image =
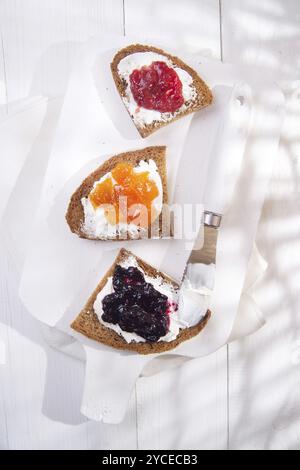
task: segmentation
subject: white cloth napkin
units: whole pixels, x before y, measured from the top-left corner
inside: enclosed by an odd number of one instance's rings
[[[172,354],[154,358],[149,364],[148,356],[140,356],[137,361],[135,355],[124,356],[101,346],[97,349],[87,341],[83,344],[72,337],[54,328],[43,325],[42,330],[45,339],[48,344],[64,353],[81,360],[86,360],[86,373],[81,412],[90,419],[113,423],[121,422],[126,410],[131,391],[138,376],[142,373],[147,375],[156,373],[167,367],[174,366],[183,361],[184,357],[176,357]],[[21,173],[22,168],[26,163],[30,174],[34,161],[29,154],[35,140],[42,160],[48,159],[48,153],[41,150],[38,132],[41,128],[42,122],[45,117],[46,103],[44,99],[29,101],[27,108],[22,107],[22,113],[10,117],[0,124],[0,134],[2,138],[1,125],[5,124],[5,132],[14,140],[27,129],[27,138],[23,145],[18,145],[13,153],[11,140],[1,139],[0,143],[3,151],[10,150],[14,165],[5,169],[6,179],[11,180],[11,186],[5,194],[9,202],[5,212],[4,207],[2,212],[8,213],[12,210],[17,210],[16,202],[22,199],[24,205],[30,203],[31,196],[26,197],[18,192],[18,184],[14,187],[19,177],[22,181],[28,176],[27,172]],[[256,281],[262,274],[267,267],[254,247],[248,271],[247,278],[239,309],[230,340],[239,338],[254,332],[261,327],[264,323],[261,313],[251,297],[251,290]],[[28,237],[24,235],[24,229],[30,231],[30,227],[25,227],[21,232],[16,225],[9,228],[9,235],[6,239],[6,245],[14,258],[17,268],[21,272],[26,253]],[[47,128],[52,128],[52,134],[48,134],[48,151],[51,147],[51,138],[58,114],[57,109],[53,108]],[[45,164],[36,169],[35,178],[43,179]],[[15,197],[9,198],[13,192]],[[122,365],[126,362],[126,369]],[[1,181],[1,191],[3,186]]]

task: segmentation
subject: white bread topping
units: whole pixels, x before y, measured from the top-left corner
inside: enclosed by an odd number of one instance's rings
[[[121,223],[114,225],[111,224],[107,221],[103,207],[94,208],[88,196],[81,199],[81,201],[84,211],[84,223],[82,229],[88,236],[96,238],[114,238],[118,235],[126,237],[127,233],[132,238],[138,238],[143,231],[147,234],[147,230],[140,227],[132,223],[129,224]],[[156,164],[154,160],[150,159],[149,161],[140,161],[138,166],[133,169],[137,173],[149,171],[149,179],[155,183],[158,189],[159,193],[152,203],[152,208],[157,216],[159,216],[162,210],[163,200],[163,191],[161,178]],[[113,180],[111,172],[109,172],[93,184],[93,191],[97,185],[109,178]]]
[[[126,96],[122,98],[124,103],[136,125],[142,127],[152,124],[155,121],[169,121],[174,118],[177,114],[181,113],[186,110],[188,106],[187,103],[193,101],[196,97],[197,93],[195,88],[193,85],[193,79],[189,73],[180,68],[165,56],[157,53],[148,51],[149,52],[139,52],[128,55],[119,62],[118,67],[118,72],[121,78],[125,80],[127,84],[126,92]],[[141,67],[150,65],[155,61],[162,61],[175,70],[182,84],[182,92],[185,103],[174,113],[166,112],[165,114],[158,111],[146,109],[138,106],[131,92],[129,78],[133,70],[143,68]]]
[[[126,269],[131,266],[136,267],[143,273],[145,280],[153,285],[155,289],[168,297],[170,301],[178,304],[180,308],[171,310],[170,315],[170,324],[168,333],[158,341],[171,342],[178,336],[180,329],[188,328],[197,324],[206,314],[213,286],[215,265],[210,265],[198,264],[193,266],[198,266],[196,276],[193,268],[192,281],[184,282],[179,292],[160,277],[154,278],[149,276],[139,267],[135,258],[131,256],[119,264]],[[127,343],[136,342],[145,342],[146,340],[134,333],[129,333],[122,330],[120,326],[105,322],[102,319],[103,310],[102,307],[102,301],[105,296],[114,292],[112,281],[112,277],[109,277],[105,286],[99,293],[94,304],[94,310],[100,322],[105,326],[113,330],[123,337]],[[197,288],[194,282],[196,279],[198,283]],[[201,279],[201,287],[199,284],[199,276]]]
[[[184,320],[190,327],[196,325],[205,315],[209,307],[212,293],[214,288],[215,276],[215,264],[210,264],[208,265],[200,263],[191,264],[188,264],[186,274],[180,290],[179,309]]]

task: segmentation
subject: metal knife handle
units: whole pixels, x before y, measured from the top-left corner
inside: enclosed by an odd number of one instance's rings
[[[220,227],[222,219],[222,215],[208,211],[204,211],[204,225],[207,226],[217,229]]]

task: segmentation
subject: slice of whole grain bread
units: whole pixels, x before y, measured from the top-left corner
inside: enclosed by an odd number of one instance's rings
[[[193,85],[196,90],[196,98],[186,104],[187,108],[183,111],[174,113],[170,113],[172,117],[166,121],[155,121],[150,124],[142,126],[135,122],[132,115],[129,113],[141,136],[144,138],[148,136],[155,131],[168,124],[184,116],[197,111],[211,104],[213,99],[212,92],[206,84],[200,77],[197,72],[177,57],[167,53],[161,49],[156,47],[138,44],[134,44],[122,49],[114,56],[111,66],[112,75],[118,91],[123,101],[126,96],[127,82],[119,75],[118,68],[119,62],[127,56],[139,52],[154,52],[164,56],[168,59],[176,66],[186,71],[193,78]],[[127,110],[129,112],[125,103],[124,103]]]
[[[121,336],[111,329],[102,324],[99,320],[93,308],[95,302],[98,294],[105,286],[109,277],[113,276],[114,271],[117,265],[128,258],[130,256],[134,256],[140,268],[148,275],[152,277],[156,277],[160,276],[166,282],[176,289],[180,286],[169,277],[151,266],[125,249],[121,249],[114,263],[105,275],[88,300],[85,306],[71,325],[71,328],[89,338],[117,349],[134,351],[140,354],[149,354],[160,353],[171,350],[178,346],[182,342],[190,339],[200,333],[206,325],[211,316],[211,312],[208,310],[205,316],[194,326],[189,328],[181,329],[176,339],[169,342],[160,341],[155,343],[143,342],[135,342],[127,343]]]
[[[142,161],[147,161],[152,160],[155,162],[162,181],[163,193],[163,204],[167,205],[168,201],[166,158],[166,146],[153,146],[138,150],[122,153],[112,157],[106,161],[84,180],[80,186],[72,196],[68,208],[66,215],[66,220],[72,232],[83,238],[94,240],[109,240],[111,241],[123,239],[118,236],[113,238],[106,237],[100,238],[95,238],[91,235],[85,232],[83,227],[84,219],[84,210],[80,199],[88,196],[92,189],[95,182],[113,169],[118,163],[123,162],[129,163],[136,167]],[[164,232],[163,227],[163,218],[161,213],[158,222],[158,237],[162,236]],[[151,227],[150,225],[147,236],[151,239]],[[130,238],[129,232],[127,237]]]

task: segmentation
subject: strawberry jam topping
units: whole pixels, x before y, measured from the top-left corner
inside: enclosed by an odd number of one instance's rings
[[[170,323],[171,303],[168,297],[156,290],[151,283],[147,283],[142,272],[135,267],[123,268],[118,265],[115,269],[113,277],[113,281],[114,293],[105,296],[102,302],[103,312],[102,317],[103,321],[114,324],[118,324],[123,331],[137,334],[149,342],[156,342],[168,332]]]
[[[131,91],[138,106],[151,110],[155,110],[162,113],[169,112],[176,112],[184,103],[184,99],[182,93],[182,84],[175,70],[162,61],[155,61],[149,66],[144,66],[140,69],[134,69],[129,78]]]
[[[106,205],[105,212],[107,221],[114,225],[120,222],[127,223],[133,223],[138,220],[138,225],[147,228],[155,216],[152,206],[153,201],[159,194],[158,188],[154,181],[150,179],[148,171],[140,172],[135,172],[133,166],[128,163],[119,163],[111,172],[113,178],[107,178],[102,182],[97,184],[89,196],[90,201],[95,209],[101,206]]]

